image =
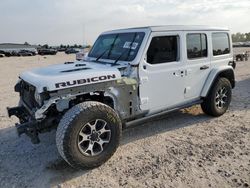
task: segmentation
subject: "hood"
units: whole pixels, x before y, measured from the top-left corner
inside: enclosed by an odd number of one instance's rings
[[[43,92],[45,87],[47,91],[52,91],[57,90],[84,85],[107,81],[114,80],[121,78],[121,74],[117,67],[113,67],[109,64],[105,64],[89,62],[77,61],[75,62],[67,62],[63,64],[53,65],[42,68],[37,68],[29,71],[23,72],[20,76],[21,79],[32,85],[36,87],[38,93]]]

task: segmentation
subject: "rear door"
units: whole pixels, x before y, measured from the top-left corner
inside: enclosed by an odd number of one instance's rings
[[[182,45],[182,40],[183,36],[181,31],[175,31],[177,32],[170,31],[172,32],[152,32],[148,44],[146,45],[146,49],[143,55],[142,62],[140,62],[139,70],[140,82],[140,97],[141,101],[140,108],[143,110],[148,110],[154,112],[179,104],[183,102],[184,96],[184,85],[185,79],[184,75],[185,73],[184,64],[182,60],[182,55],[180,46]]]
[[[211,69],[211,61],[210,56],[211,58],[211,52],[207,49],[211,49],[211,42],[209,42],[211,39],[209,34],[211,34],[209,32],[193,31],[187,31],[184,33],[185,37],[185,45],[186,49],[185,56],[186,68],[185,73],[186,77],[185,78],[185,87],[184,92],[185,100],[189,100],[199,98],[203,87]]]

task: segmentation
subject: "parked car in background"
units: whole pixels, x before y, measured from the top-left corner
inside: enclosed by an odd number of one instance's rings
[[[11,54],[11,56],[21,56],[18,51],[12,51]]]
[[[37,55],[37,50],[35,49],[14,49],[10,50],[0,50],[0,54],[4,54],[5,57],[16,56],[32,56]]]
[[[5,57],[5,55],[4,51],[1,51],[0,49],[0,57]]]
[[[78,60],[79,61],[84,59],[84,57],[86,57],[88,53],[89,49],[88,50],[84,49],[83,50],[77,53],[76,54],[76,60]]]
[[[56,55],[57,54],[57,50],[53,49],[38,49],[38,54],[41,55]]]
[[[81,50],[73,48],[70,48],[66,50],[65,53],[68,54],[75,54],[79,52]]]
[[[17,52],[18,56],[32,56],[36,54],[28,50],[19,50],[21,51]]]
[[[5,51],[1,50],[0,52],[2,55],[3,53],[5,57],[9,57],[12,56],[12,53],[8,51]]]
[[[65,52],[66,50],[66,48],[61,48],[61,47],[56,50],[59,52]]]
[[[31,53],[33,54],[31,55],[37,55],[38,53],[39,52],[35,49],[33,50],[26,50],[29,51]]]
[[[245,61],[243,60],[248,61],[248,57],[249,57],[248,51],[244,52],[246,53],[236,54],[235,57],[236,61]]]
[[[233,43],[233,47],[250,47],[250,41],[245,41],[247,42],[237,42]]]

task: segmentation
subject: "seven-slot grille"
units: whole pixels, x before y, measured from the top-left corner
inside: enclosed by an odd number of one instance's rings
[[[27,106],[31,109],[38,106],[37,101],[36,103],[35,96],[34,98],[36,88],[33,86],[24,81],[22,81],[21,86],[21,90],[20,94],[23,101]]]

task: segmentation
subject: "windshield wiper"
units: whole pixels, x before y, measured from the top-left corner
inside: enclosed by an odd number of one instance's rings
[[[130,54],[132,47],[133,44],[137,35],[137,33],[135,33],[133,37],[132,41],[130,45],[130,47],[128,51],[127,56],[127,57],[125,58],[126,62]],[[126,50],[123,52],[122,53],[114,62],[112,66],[115,66],[120,59],[122,56],[123,58],[124,53],[125,55]]]
[[[115,38],[112,44],[111,45],[111,46],[108,53],[108,59],[110,55],[112,50],[113,50],[114,46],[115,43],[119,35],[118,33],[115,37]]]
[[[124,50],[120,56],[113,62],[115,63],[112,63],[112,67],[113,66],[117,65],[117,63],[120,59],[125,53],[126,52],[128,51],[126,50]]]
[[[119,35],[120,34],[117,34],[114,39],[114,40],[110,46],[111,47],[107,49],[96,58],[95,60],[97,63],[99,59],[102,58],[108,51],[108,59],[109,57],[111,52],[117,39]]]
[[[103,58],[104,53],[105,55],[107,51],[108,53],[109,49],[106,49],[105,51],[98,56],[95,60],[97,63],[102,56]]]

